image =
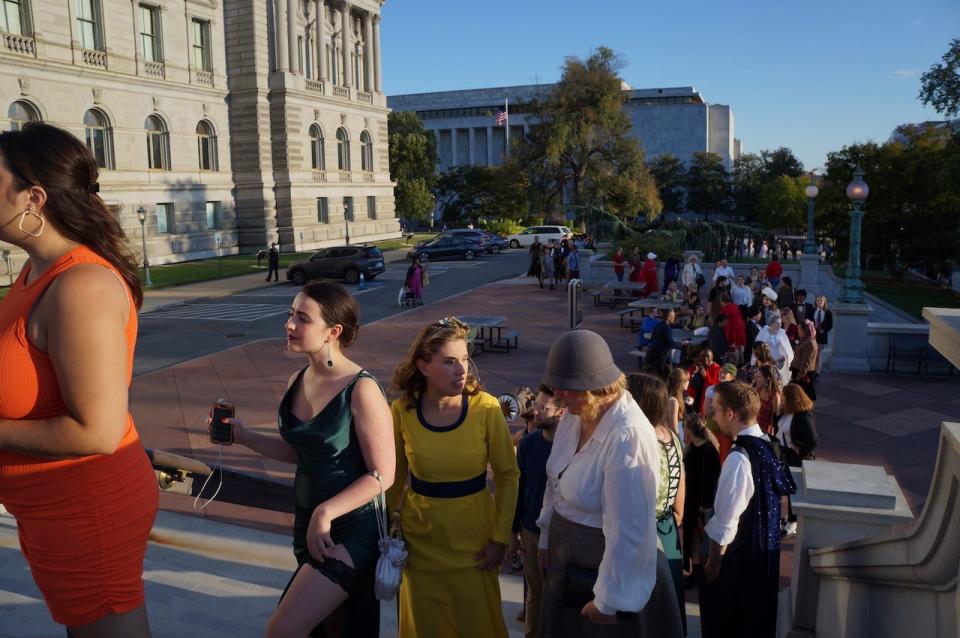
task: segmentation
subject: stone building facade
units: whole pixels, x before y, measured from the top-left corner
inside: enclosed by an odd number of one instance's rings
[[[219,250],[224,254],[252,251],[278,240],[284,250],[307,249],[343,242],[348,222],[350,238],[364,241],[398,234],[387,158],[386,101],[380,88],[379,43],[380,0],[337,1],[327,0],[3,0],[0,9],[0,125],[6,130],[30,120],[44,120],[73,132],[91,148],[101,166],[101,195],[118,217],[136,251],[141,251],[142,235],[138,211],[143,211],[147,253],[152,264],[213,256]],[[13,251],[12,269],[18,270],[24,256]]]
[[[502,162],[507,136],[506,127],[496,125],[494,117],[496,112],[505,108],[505,99],[509,102],[510,140],[521,134],[531,125],[524,106],[535,99],[545,97],[552,88],[552,84],[529,85],[390,96],[387,103],[392,110],[415,112],[425,127],[436,134],[441,172],[458,165],[498,165]],[[639,140],[648,159],[663,154],[671,154],[686,162],[691,160],[695,152],[712,152],[720,155],[729,171],[740,152],[740,142],[735,136],[733,111],[728,105],[708,104],[694,87],[635,89],[623,83],[626,101],[624,108],[632,123],[631,134]]]

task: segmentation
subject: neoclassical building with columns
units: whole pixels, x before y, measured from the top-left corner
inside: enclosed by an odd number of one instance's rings
[[[342,243],[348,230],[352,242],[396,236],[399,230],[388,166],[387,105],[382,91],[380,56],[380,0],[5,0],[0,5],[0,125],[5,131],[29,121],[45,121],[67,129],[86,142],[100,165],[101,196],[119,219],[138,254],[145,236],[149,260],[155,264],[207,257],[221,253],[251,252],[275,240],[288,252]],[[12,271],[19,271],[24,255],[8,245],[0,248],[9,251]]]

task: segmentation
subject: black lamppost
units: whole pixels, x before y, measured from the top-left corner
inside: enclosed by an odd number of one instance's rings
[[[847,197],[851,200],[853,208],[850,212],[850,240],[849,257],[840,301],[848,303],[864,303],[863,295],[864,285],[860,277],[861,272],[860,263],[861,228],[864,213],[860,208],[869,194],[869,187],[863,179],[864,173],[858,164],[853,174],[853,179],[848,185],[846,191]]]
[[[814,174],[811,170],[810,177],[810,182],[805,189],[805,193],[808,199],[807,214],[807,236],[803,246],[803,253],[811,255],[818,254],[817,245],[814,232],[814,221],[815,199],[819,191],[814,179]]]
[[[152,282],[149,269],[149,262],[145,237],[145,232],[146,210],[142,205],[137,210],[137,215],[141,228],[142,247],[143,255],[144,281],[145,286],[152,286]]]

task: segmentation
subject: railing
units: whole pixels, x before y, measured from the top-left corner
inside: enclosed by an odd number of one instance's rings
[[[364,102],[372,105],[373,99],[372,93],[368,92],[364,92],[358,91],[357,94],[357,101]]]
[[[306,87],[307,91],[312,92],[323,94],[324,92],[324,82],[320,80],[306,79]]]
[[[82,61],[87,65],[100,68],[106,68],[107,64],[107,55],[105,51],[101,51],[85,49],[81,49],[81,55]]]
[[[340,97],[346,99],[350,99],[350,91],[349,87],[339,86],[333,86],[333,96]]]
[[[200,70],[194,70],[194,79],[197,84],[205,86],[214,87],[214,79],[212,71]]]
[[[36,56],[35,42],[33,38],[17,34],[5,33],[3,35],[4,45],[6,49],[15,53],[33,56]]]
[[[339,180],[342,182],[352,182],[352,173],[349,171],[339,171]]]
[[[327,181],[327,176],[325,170],[313,170],[312,172],[313,182],[322,183]]]
[[[368,171],[363,173],[363,180],[366,182],[374,182],[374,173]]]
[[[144,63],[144,74],[147,76],[161,79],[165,77],[165,70],[164,63],[160,62],[146,61]]]

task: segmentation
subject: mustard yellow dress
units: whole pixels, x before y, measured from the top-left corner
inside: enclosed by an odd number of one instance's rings
[[[391,405],[397,449],[397,481],[387,494],[391,511],[400,506],[402,529],[409,554],[399,594],[399,638],[506,638],[497,570],[478,571],[475,556],[490,540],[505,544],[509,541],[517,497],[519,472],[510,435],[499,402],[491,395],[482,392],[466,399],[459,421],[442,429],[425,422],[418,407],[407,408],[406,400],[397,400]],[[492,468],[495,494],[491,493],[486,482],[488,464]],[[409,470],[409,485],[404,485]]]

